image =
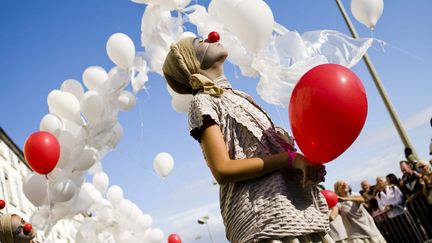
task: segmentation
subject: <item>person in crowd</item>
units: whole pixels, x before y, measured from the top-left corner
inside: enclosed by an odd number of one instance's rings
[[[33,240],[36,236],[36,230],[33,228],[27,232],[24,226],[28,223],[18,215],[14,214],[5,214],[0,216],[0,243],[37,243]]]
[[[398,187],[400,189],[402,185],[402,182],[395,174],[391,173],[386,176],[386,181],[388,185],[390,185]]]
[[[360,195],[363,196],[363,197],[365,201],[364,205],[368,212],[371,213],[372,213],[371,205],[370,204],[370,200],[373,200],[375,197],[375,189],[376,191],[375,185],[371,186],[370,185],[368,181],[365,180],[361,182],[361,186],[362,190],[359,191]]]
[[[413,165],[406,161],[400,161],[400,167],[402,174],[403,172],[402,181],[402,192],[406,199],[406,205],[410,213],[416,222],[420,223],[426,234],[426,237],[432,239],[432,224],[429,222],[432,217],[432,206],[428,202],[423,192],[423,188],[420,179],[420,174],[413,169]]]
[[[348,243],[382,243],[386,241],[378,229],[372,217],[366,210],[363,205],[364,199],[361,195],[357,193],[353,193],[349,185],[346,181],[337,181],[334,186],[335,191],[338,196],[339,200],[338,207],[338,212],[341,216],[347,232],[348,236]]]
[[[220,206],[228,240],[233,243],[254,242],[334,242],[327,233],[329,229],[328,208],[324,198],[315,186],[324,179],[325,171],[324,166],[314,164],[295,151],[292,140],[285,131],[274,126],[272,120],[250,96],[243,92],[234,89],[224,75],[223,66],[228,54],[224,47],[218,42],[211,42],[206,39],[188,37],[172,45],[163,65],[163,72],[169,86],[177,93],[194,95],[189,108],[189,129],[191,136],[199,142],[208,166],[220,186]]]
[[[379,189],[376,196],[379,207],[381,211],[386,212],[389,218],[393,218],[397,216],[402,215],[404,211],[403,207],[404,205],[402,193],[399,188],[390,181],[392,177],[387,174],[386,179],[382,177],[378,177],[376,180]]]
[[[420,177],[419,181],[422,186],[422,191],[428,202],[428,203],[432,205],[432,172],[431,168],[427,163],[422,161],[417,164],[417,171],[419,172],[420,176]]]

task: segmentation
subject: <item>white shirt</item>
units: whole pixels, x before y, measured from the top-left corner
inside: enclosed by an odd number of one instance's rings
[[[395,217],[404,213],[403,208],[403,201],[402,194],[400,190],[397,186],[386,186],[385,190],[383,191],[378,192],[377,195],[376,200],[377,198],[379,208],[384,212],[386,206],[391,205],[393,206],[391,210],[387,211],[387,215],[390,219],[391,218]]]

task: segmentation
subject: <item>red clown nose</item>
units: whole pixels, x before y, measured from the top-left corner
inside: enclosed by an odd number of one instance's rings
[[[208,40],[210,43],[214,43],[219,41],[220,40],[220,36],[218,32],[214,31],[213,31],[209,33],[208,36]]]
[[[32,231],[32,224],[28,223],[26,223],[23,228],[24,232],[28,233]]]

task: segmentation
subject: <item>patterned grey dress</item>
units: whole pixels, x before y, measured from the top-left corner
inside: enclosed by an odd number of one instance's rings
[[[226,236],[232,243],[257,242],[332,242],[326,233],[329,229],[328,208],[324,198],[315,187],[301,188],[302,172],[295,169],[287,169],[283,171],[276,171],[261,177],[244,181],[220,185],[220,207],[226,230]],[[220,126],[230,158],[234,160],[248,158],[272,155],[284,151],[283,146],[278,142],[280,133],[266,113],[245,93],[230,89],[229,84],[225,83],[226,91],[218,98],[201,92],[195,95],[189,110],[189,128],[193,137],[199,141],[200,133],[205,125],[207,119]]]

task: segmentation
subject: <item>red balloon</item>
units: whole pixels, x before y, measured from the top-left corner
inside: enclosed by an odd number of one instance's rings
[[[180,236],[179,236],[176,234],[170,234],[168,238],[168,243],[180,243],[182,242]]]
[[[211,43],[218,42],[220,40],[220,36],[218,32],[214,31],[213,31],[209,33],[208,36],[208,41]]]
[[[32,224],[28,223],[26,223],[23,228],[24,232],[29,233],[27,232],[31,232],[32,228]]]
[[[334,207],[337,203],[338,201],[338,197],[336,193],[330,190],[322,190],[321,192],[324,197],[325,197],[327,204],[330,209]]]
[[[24,152],[25,158],[33,170],[41,174],[47,174],[51,172],[54,168],[59,160],[60,154],[60,145],[56,137],[50,133],[42,131],[36,132],[30,135],[28,139],[26,140],[24,148]]]
[[[365,90],[360,79],[349,69],[340,65],[334,64],[325,64],[314,67],[303,75],[293,91],[289,106],[289,116],[294,137],[299,147],[306,157],[311,161],[320,164],[328,162],[333,160],[343,153],[356,139],[364,125],[367,113],[367,99]]]
[[[0,209],[2,209],[6,206],[6,202],[5,201],[0,199]]]

